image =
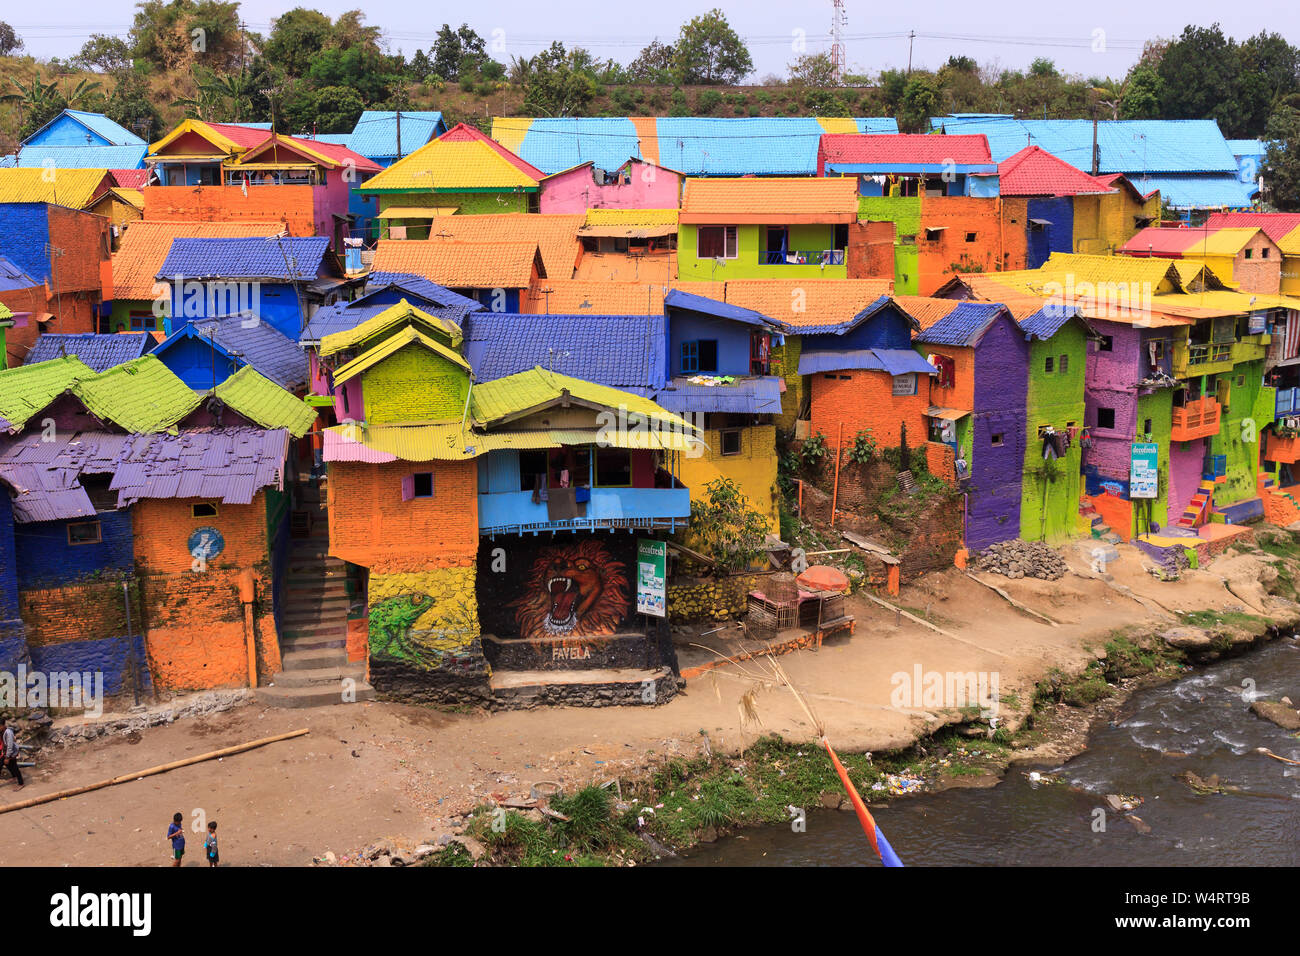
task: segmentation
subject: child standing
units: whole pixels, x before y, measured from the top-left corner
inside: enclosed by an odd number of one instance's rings
[[[168,827],[166,839],[171,840],[173,857],[173,867],[181,867],[185,848],[185,840],[182,823],[183,815],[179,812],[174,814],[172,823]]]
[[[208,831],[204,846],[207,859],[208,859],[210,867],[217,867],[219,861],[217,835],[216,836],[217,824],[215,820],[208,823]]]

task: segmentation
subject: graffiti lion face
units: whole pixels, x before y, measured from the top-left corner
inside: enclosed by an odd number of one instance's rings
[[[607,635],[613,633],[627,612],[628,594],[624,563],[612,559],[604,545],[593,540],[549,549],[535,560],[527,578],[523,596],[512,603],[520,635],[527,638],[547,636],[574,637]]]

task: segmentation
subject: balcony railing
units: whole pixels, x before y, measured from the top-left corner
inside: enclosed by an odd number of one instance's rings
[[[530,491],[478,494],[480,534],[506,534],[561,530],[587,530],[621,528],[672,530],[686,526],[690,515],[690,492],[687,487],[674,488],[591,488],[584,515],[554,520],[549,519],[547,502],[534,503]]]
[[[829,250],[769,250],[762,253],[762,263],[769,265],[843,265],[845,261],[845,250],[839,249]]]
[[[1182,407],[1175,407],[1172,411],[1172,420],[1171,441],[1188,441],[1217,435],[1220,429],[1221,407],[1213,397],[1205,397],[1188,403]]]
[[[1276,390],[1275,407],[1275,418],[1300,412],[1300,388],[1280,388]]]
[[[1188,346],[1188,352],[1187,365],[1192,366],[1221,363],[1231,359],[1232,343],[1216,343],[1214,344],[1193,344]]]

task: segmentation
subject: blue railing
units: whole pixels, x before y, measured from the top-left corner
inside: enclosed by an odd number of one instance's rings
[[[775,250],[766,251],[762,254],[764,264],[773,265],[843,265],[845,261],[845,250],[839,249],[831,250],[791,250],[787,251]]]
[[[1289,415],[1300,412],[1300,388],[1292,388],[1286,389],[1280,388],[1276,390],[1275,416]]]
[[[690,514],[690,493],[688,488],[597,488],[591,490],[584,515],[553,520],[548,517],[548,503],[532,501],[532,492],[485,493],[478,496],[480,534],[539,532],[555,530],[592,530],[606,528],[662,528],[671,530],[686,524]]]

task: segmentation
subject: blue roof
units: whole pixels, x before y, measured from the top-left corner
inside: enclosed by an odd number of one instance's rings
[[[850,319],[818,325],[801,325],[787,328],[789,333],[802,336],[829,334],[841,335],[849,331],[884,307],[892,302],[890,295],[882,295]],[[905,316],[915,324],[915,320],[903,309],[895,303],[895,307]]]
[[[518,156],[549,175],[591,161],[599,168],[609,170],[619,169],[630,157],[641,158],[640,144],[635,126],[630,119],[607,117],[533,118],[518,149]]]
[[[98,145],[121,146],[147,146],[147,142],[139,136],[102,114],[71,109],[65,109],[25,139],[22,144],[30,143],[36,140],[47,130],[65,118],[78,124],[103,141]]]
[[[144,167],[143,159],[148,149],[147,145],[103,146],[88,145],[84,146],[51,146],[36,144],[20,148],[17,163],[18,167],[33,168],[51,165],[55,168],[70,169],[135,169]]]
[[[0,291],[13,291],[31,288],[42,284],[4,256],[0,256]]]
[[[1263,157],[1266,152],[1267,144],[1258,139],[1229,139],[1225,141],[1233,155],[1237,157],[1250,156]]]
[[[1006,307],[999,303],[982,303],[962,301],[947,315],[918,335],[914,341],[921,343],[967,347],[974,347],[997,319],[1006,312]]]
[[[465,354],[479,381],[489,381],[538,367],[599,384],[644,394],[663,387],[666,382],[665,357],[665,328],[663,315],[524,314],[480,312],[468,316],[465,331]]]
[[[388,272],[372,272],[367,276],[366,293],[355,301],[360,302],[370,295],[388,286],[394,286],[446,309],[456,309],[466,312],[482,311],[486,307],[476,300],[455,292],[422,276],[408,273]]]
[[[668,292],[664,300],[664,306],[692,311],[759,326],[773,326],[778,324],[773,320],[759,312],[691,293],[685,292],[679,289],[675,289]]]
[[[366,110],[361,115],[345,144],[350,150],[370,159],[396,159],[398,155],[397,134],[398,128],[396,111]],[[443,114],[437,111],[401,111],[401,155],[406,156],[447,130]]]
[[[331,133],[317,133],[302,137],[304,138],[320,142],[338,145],[346,147],[351,137],[350,133],[333,134]]]
[[[1020,326],[1029,340],[1035,339],[1046,340],[1053,336],[1072,319],[1077,318],[1090,330],[1092,326],[1075,311],[1062,306],[1048,306],[1019,321]]]
[[[30,365],[68,355],[75,356],[97,373],[146,355],[154,343],[153,337],[146,332],[133,333],[81,333],[77,334],[49,333],[39,336],[22,364]]]
[[[173,240],[167,256],[155,278],[170,279],[176,276],[198,279],[209,278],[279,279],[283,281],[316,279],[330,240],[325,237],[245,238],[203,238],[181,237]]]
[[[1258,191],[1254,183],[1241,183],[1239,173],[1229,174],[1175,175],[1167,176],[1152,175],[1131,177],[1133,184],[1145,195],[1155,188],[1160,191],[1161,198],[1173,208],[1190,209],[1246,208],[1252,206],[1252,198]]]
[[[1237,172],[1238,165],[1215,120],[1122,120],[1097,123],[1100,173],[1122,172],[1131,175],[1145,173]],[[994,161],[1000,162],[1029,145],[1036,145],[1087,173],[1091,168],[1093,124],[1091,120],[1021,120],[1006,116],[973,115],[931,118],[931,126],[952,134],[982,134],[987,136]]]
[[[349,331],[364,322],[392,308],[392,304],[380,304],[365,306],[357,306],[353,303],[337,303],[320,308],[311,316],[299,337],[300,346],[313,345],[318,344],[325,335],[343,331]],[[418,303],[411,303],[421,308]]]
[[[654,396],[654,400],[664,408],[675,413],[691,412],[743,414],[781,414],[781,378],[773,376],[738,379],[734,384],[713,386],[693,384],[686,378],[674,378],[665,389]]]
[[[891,375],[899,375],[910,373],[935,374],[937,370],[916,352],[906,349],[862,349],[843,351],[815,351],[801,353],[798,370],[801,375],[830,371],[851,369],[878,370]]]
[[[156,347],[153,354],[165,362],[165,354],[179,342],[191,338],[211,341],[240,366],[249,365],[265,377],[291,391],[305,384],[307,380],[306,359],[299,346],[265,321],[248,322],[243,317],[231,317],[197,319],[187,322]]]

